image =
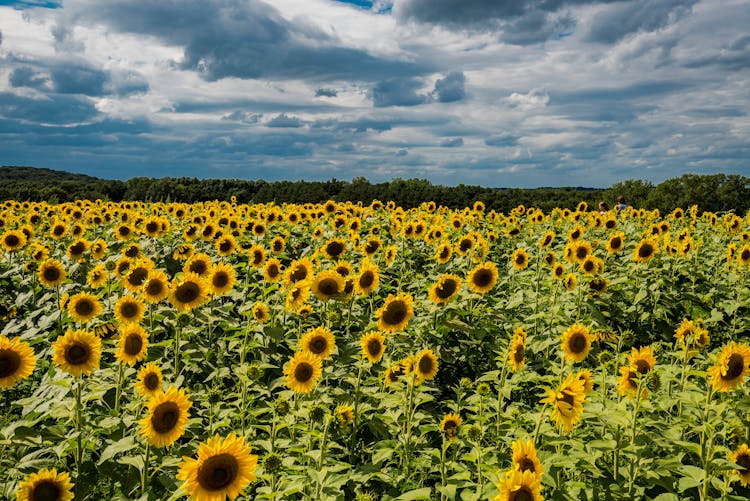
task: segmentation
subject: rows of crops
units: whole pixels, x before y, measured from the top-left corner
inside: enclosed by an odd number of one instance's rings
[[[344,499],[536,500],[547,499],[748,499],[750,475],[750,397],[745,379],[749,369],[750,217],[678,209],[669,214],[631,209],[601,214],[581,205],[574,211],[518,207],[509,214],[487,212],[481,203],[456,212],[428,203],[410,211],[389,204],[247,205],[224,202],[193,204],[79,202],[60,205],[6,202],[0,206],[0,498],[27,500],[112,499]]]

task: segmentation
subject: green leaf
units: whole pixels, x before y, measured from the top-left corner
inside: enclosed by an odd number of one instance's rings
[[[106,447],[102,453],[97,464],[100,465],[111,458],[120,453],[126,452],[137,446],[134,436],[127,436]]]
[[[431,490],[429,487],[425,487],[409,491],[394,499],[399,500],[407,501],[414,500],[427,500],[431,499]]]

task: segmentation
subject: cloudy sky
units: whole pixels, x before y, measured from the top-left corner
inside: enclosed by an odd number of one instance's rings
[[[576,186],[605,187],[625,179],[645,179],[656,183],[685,173],[750,175],[750,0],[201,0],[122,0],[0,1],[0,165],[27,165],[67,170],[107,178],[182,176],[205,178],[348,180],[361,175],[375,183],[395,178],[424,178],[441,185],[474,184],[499,187]]]

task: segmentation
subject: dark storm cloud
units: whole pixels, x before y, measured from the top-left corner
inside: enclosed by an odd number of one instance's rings
[[[318,88],[315,93],[315,97],[337,97],[338,93],[335,89],[325,88]]]
[[[591,28],[584,38],[589,41],[611,44],[623,39],[627,35],[641,31],[651,32],[662,28],[676,20],[689,14],[693,6],[699,0],[638,0],[627,2],[620,2],[598,13],[593,19]]]
[[[95,118],[99,113],[92,102],[85,98],[76,96],[55,94],[49,95],[41,99],[33,99],[7,92],[0,92],[0,117],[28,122],[55,124],[77,123],[89,121]]]
[[[9,82],[12,87],[25,87],[47,92],[62,94],[77,94],[94,97],[113,95],[123,96],[148,92],[149,85],[140,74],[130,71],[107,72],[87,65],[56,61],[52,63],[37,61],[36,68],[27,65],[19,66],[13,69],[9,76]]]
[[[178,63],[181,68],[195,71],[208,81],[231,77],[248,79],[271,78],[305,78],[313,80],[342,79],[365,81],[381,79],[390,75],[415,75],[430,71],[431,67],[424,63],[414,63],[380,58],[365,51],[344,46],[336,39],[311,24],[300,21],[292,22],[284,19],[276,9],[267,3],[257,0],[240,3],[228,0],[209,0],[198,3],[182,0],[148,3],[132,0],[111,0],[91,9],[82,10],[77,14],[81,19],[104,23],[121,32],[149,34],[170,43],[184,47],[184,58]]]
[[[370,91],[369,96],[373,101],[374,107],[401,106],[414,106],[428,102],[429,96],[418,92],[423,85],[417,78],[394,78],[378,82]]]
[[[286,115],[287,114],[283,113],[269,120],[266,124],[267,127],[276,128],[298,128],[303,126],[302,121],[298,117]]]
[[[446,147],[450,148],[463,146],[464,143],[463,138],[446,138],[441,141],[440,146],[442,147]]]
[[[24,66],[13,69],[9,76],[9,82],[12,87],[26,87],[36,89],[44,89],[48,84],[49,78],[28,66]]]
[[[463,72],[456,71],[449,73],[445,78],[436,80],[434,91],[437,101],[442,102],[452,102],[462,100],[465,96],[465,88],[464,90],[465,78]]]
[[[51,78],[56,92],[64,94],[81,94],[91,96],[101,96],[106,93],[105,88],[109,80],[109,76],[105,72],[86,66],[69,66],[65,65],[52,69]]]
[[[518,139],[514,136],[510,134],[502,134],[489,137],[484,140],[485,145],[489,146],[498,147],[509,147],[517,145]]]

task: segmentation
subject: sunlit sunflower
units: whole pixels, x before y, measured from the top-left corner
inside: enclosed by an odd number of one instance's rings
[[[269,258],[265,263],[263,267],[263,272],[264,278],[267,282],[272,283],[278,282],[282,278],[283,268],[280,261],[276,258]]]
[[[16,383],[25,379],[33,373],[36,362],[36,357],[33,350],[29,344],[17,337],[11,339],[6,336],[0,336],[0,388],[9,388],[15,385]]]
[[[143,319],[145,307],[136,297],[129,295],[124,295],[115,303],[114,310],[115,318],[122,323],[138,323]]]
[[[212,269],[213,265],[210,256],[204,253],[193,254],[186,262],[182,271],[187,273],[188,272],[193,273],[201,277],[208,277]]]
[[[373,364],[379,362],[382,358],[386,348],[385,341],[385,336],[381,333],[377,331],[369,331],[362,336],[360,343],[363,357]]]
[[[656,366],[656,361],[653,350],[650,346],[646,346],[639,349],[633,348],[631,352],[628,356],[628,365],[620,368],[620,377],[617,388],[620,394],[633,398],[637,393],[639,380],[647,375]],[[647,392],[645,387],[642,387],[641,397],[645,398]]]
[[[592,246],[590,242],[583,240],[578,240],[570,243],[570,251],[571,253],[569,259],[574,262],[580,263],[584,262],[585,259],[591,255],[592,251]]]
[[[577,282],[576,276],[573,274],[568,274],[565,278],[563,283],[567,291],[572,291],[576,288]]]
[[[463,422],[462,419],[458,413],[447,413],[443,418],[440,425],[440,430],[447,441],[452,441],[457,439],[460,427]]]
[[[163,381],[161,368],[154,362],[149,362],[138,370],[137,375],[137,381],[134,386],[136,390],[145,398],[151,398],[162,391],[162,385]]]
[[[745,244],[737,253],[737,259],[740,264],[744,266],[750,266],[750,244]]]
[[[568,234],[569,238],[570,241],[574,241],[578,240],[582,237],[584,232],[583,228],[579,225],[578,225],[571,229]]]
[[[416,381],[419,382],[434,379],[438,371],[438,359],[430,349],[425,349],[413,357],[413,370],[416,376]]]
[[[734,472],[737,476],[743,487],[747,486],[750,481],[750,449],[746,443],[743,443],[734,451],[728,454],[728,460],[737,465],[739,468],[734,470]]]
[[[80,293],[73,295],[69,300],[67,307],[68,312],[73,319],[79,323],[86,323],[97,317],[101,313],[102,309],[101,303],[97,297],[81,291]]]
[[[267,323],[270,319],[270,315],[268,307],[264,302],[258,301],[252,306],[251,312],[254,320],[262,324]]]
[[[316,274],[316,275],[312,282],[312,291],[321,301],[327,301],[340,295],[344,292],[345,282],[341,275],[334,270],[323,270]]]
[[[428,295],[430,300],[437,305],[444,305],[446,304],[460,293],[462,282],[460,278],[453,274],[444,274],[439,277],[437,282],[430,287]]]
[[[283,253],[286,247],[286,240],[281,236],[277,236],[272,239],[270,246],[271,250],[274,254],[279,254]]]
[[[285,306],[287,310],[297,312],[305,305],[311,293],[310,286],[310,282],[306,281],[295,282],[290,285],[287,292],[285,300]]]
[[[584,369],[577,372],[576,375],[584,384],[584,391],[586,395],[591,392],[593,388],[594,381],[592,372],[588,369]]]
[[[345,428],[349,426],[354,420],[354,409],[352,405],[346,404],[339,404],[336,408],[334,412],[335,417],[340,427]]]
[[[359,272],[354,281],[355,292],[360,295],[366,295],[371,293],[378,287],[380,278],[379,270],[378,266],[365,259],[361,264]]]
[[[566,270],[564,265],[561,263],[557,263],[553,265],[551,275],[552,273],[552,276],[555,280],[559,280],[563,278]]]
[[[513,468],[521,472],[531,472],[539,479],[541,479],[544,469],[537,456],[536,449],[532,440],[524,441],[520,440],[512,441],[512,458]]]
[[[149,414],[139,421],[140,427],[140,434],[145,437],[149,445],[157,447],[166,447],[171,445],[183,434],[189,418],[189,410],[192,404],[184,388],[171,387],[165,392],[158,392],[145,403]]]
[[[497,485],[499,493],[492,501],[543,501],[541,494],[541,479],[531,471],[522,471],[514,469],[507,472]]]
[[[570,374],[563,382],[557,390],[550,388],[545,389],[548,396],[539,401],[542,403],[549,403],[553,405],[551,417],[557,425],[565,429],[565,431],[570,432],[580,418],[583,411],[583,404],[585,401],[585,396],[584,383],[576,375]]]
[[[588,328],[579,323],[575,323],[564,332],[561,339],[561,348],[564,352],[565,359],[575,362],[580,362],[585,359],[591,349],[592,339]]]
[[[436,248],[434,257],[436,261],[440,264],[444,264],[448,262],[452,255],[453,251],[452,247],[448,241],[442,241]]]
[[[97,264],[88,272],[87,279],[87,284],[93,289],[97,289],[102,287],[107,281],[109,277],[109,273],[106,269],[103,264]]]
[[[74,494],[72,491],[74,486],[67,471],[58,473],[54,468],[50,470],[44,468],[35,473],[27,475],[19,484],[16,493],[16,501],[70,501],[74,499]]]
[[[498,277],[498,271],[496,266],[491,260],[478,265],[470,271],[466,279],[468,287],[474,292],[480,294],[484,294],[490,291],[496,284]]]
[[[528,254],[526,250],[522,248],[518,248],[511,254],[511,263],[516,270],[522,270],[528,267],[529,263],[529,258]]]
[[[300,340],[300,347],[303,352],[307,352],[322,360],[329,358],[335,347],[335,338],[332,332],[328,329],[324,327],[317,327],[306,333]]]
[[[189,272],[173,279],[170,289],[169,301],[176,309],[183,312],[189,311],[205,302],[208,297],[208,287],[204,279],[196,273]]]
[[[5,250],[9,252],[14,252],[19,250],[25,246],[27,242],[27,238],[21,231],[15,230],[9,230],[4,233],[0,238],[0,243]]]
[[[211,295],[219,296],[226,295],[234,287],[236,280],[235,270],[229,263],[221,262],[213,266],[206,281],[210,288]]]
[[[368,257],[373,257],[382,247],[382,241],[380,237],[376,236],[370,236],[364,243],[362,246],[362,252]]]
[[[218,255],[224,257],[231,255],[237,247],[237,243],[235,239],[231,234],[227,234],[222,236],[216,241],[215,246]]]
[[[178,261],[184,261],[190,258],[195,252],[193,244],[184,243],[177,247],[173,253],[172,258]]]
[[[322,375],[322,361],[311,353],[302,351],[290,357],[288,362],[284,368],[284,372],[287,386],[296,393],[308,393],[315,386],[317,379]]]
[[[634,251],[633,260],[639,262],[644,262],[650,260],[658,251],[658,244],[657,240],[650,238],[645,238],[638,243]]]
[[[346,241],[340,238],[332,238],[327,241],[321,248],[322,253],[332,260],[336,260],[341,258],[346,251],[347,247]]]
[[[74,242],[67,247],[66,254],[70,260],[77,262],[81,262],[84,260],[86,251],[88,251],[90,244],[86,239],[79,239]]]
[[[413,300],[411,294],[407,294],[399,293],[396,297],[390,294],[385,301],[384,305],[376,311],[375,316],[378,320],[378,327],[381,331],[388,332],[396,332],[404,330],[414,313],[412,304]]]
[[[101,343],[100,339],[90,332],[85,330],[68,330],[64,335],[59,337],[51,344],[54,351],[53,359],[53,363],[64,371],[78,378],[83,374],[88,375],[95,370],[99,368],[101,353]]]
[[[151,269],[143,283],[141,291],[143,300],[154,305],[167,297],[169,293],[169,282],[166,273],[157,269]]]
[[[723,392],[728,392],[742,384],[750,366],[750,347],[746,344],[732,341],[721,349],[716,364],[708,370],[708,375],[714,391]]]
[[[224,501],[227,497],[232,500],[239,496],[242,492],[251,482],[256,480],[255,471],[258,460],[258,456],[250,454],[250,446],[245,443],[243,438],[231,433],[223,440],[218,434],[198,446],[197,459],[184,457],[178,466],[179,470],[175,478],[184,482],[180,487],[193,501]]]
[[[515,333],[511,341],[508,356],[508,361],[513,372],[520,370],[523,366],[525,362],[526,350],[526,335],[515,335]]]
[[[395,260],[399,251],[395,245],[390,245],[385,248],[384,257],[385,255],[385,263],[387,267],[391,265]]]
[[[616,232],[610,236],[607,242],[606,249],[609,254],[615,254],[623,249],[625,240],[625,236],[623,232]]]
[[[68,230],[66,225],[64,221],[54,221],[51,225],[49,235],[54,240],[59,240],[64,237]]]
[[[48,259],[40,265],[37,274],[40,283],[47,287],[54,288],[62,284],[66,278],[66,274],[65,270],[60,262],[54,259]]]
[[[285,282],[290,284],[311,279],[313,274],[313,265],[309,258],[306,257],[293,261],[286,270],[284,276]]]
[[[150,271],[154,268],[154,264],[150,259],[144,258],[137,258],[130,265],[128,272],[124,277],[123,282],[123,286],[132,293],[136,293],[141,291],[144,283]]]
[[[131,366],[144,359],[147,353],[148,343],[148,333],[138,324],[126,324],[121,327],[121,332],[118,344],[118,350],[116,354],[116,359]]]

